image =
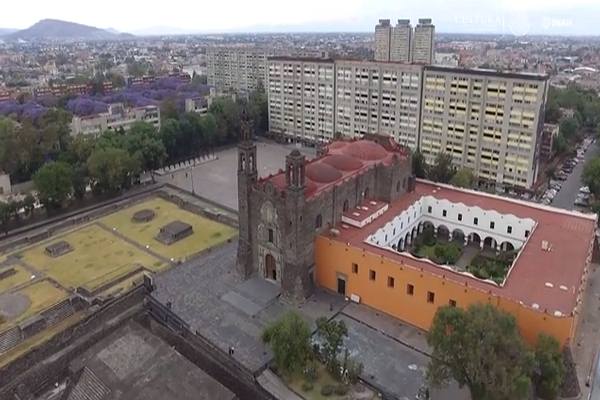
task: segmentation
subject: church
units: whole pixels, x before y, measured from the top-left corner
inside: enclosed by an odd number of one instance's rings
[[[337,293],[351,301],[364,304],[427,331],[439,306],[467,307],[475,303],[489,303],[514,315],[522,335],[529,343],[535,343],[540,333],[550,334],[566,346],[575,336],[579,314],[595,243],[596,215],[558,209],[538,204],[417,179],[412,173],[411,151],[386,137],[370,136],[359,139],[334,141],[318,149],[316,158],[309,161],[296,149],[286,157],[285,167],[276,174],[258,179],[256,148],[245,128],[239,146],[238,166],[239,236],[237,268],[243,278],[260,277],[280,286],[282,296],[298,302],[310,296],[315,286]],[[459,262],[448,262],[434,255],[423,255],[418,250],[427,231],[442,247],[449,244],[458,249]],[[501,274],[492,276],[472,268],[478,260],[495,263],[505,260]]]

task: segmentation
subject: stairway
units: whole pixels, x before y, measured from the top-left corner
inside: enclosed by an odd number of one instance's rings
[[[14,327],[10,329],[1,333],[0,334],[0,354],[4,353],[14,347],[21,342],[22,338],[21,335],[21,331],[18,327]]]
[[[46,327],[49,327],[58,323],[62,321],[72,315],[75,311],[69,300],[65,300],[52,308],[46,311],[42,314],[46,320]]]
[[[110,390],[91,370],[85,367],[77,382],[68,396],[67,400],[105,400],[110,393]]]

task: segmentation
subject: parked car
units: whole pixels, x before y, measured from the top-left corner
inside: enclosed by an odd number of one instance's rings
[[[588,186],[584,186],[579,189],[580,194],[581,193],[583,193],[589,195],[591,192]]]

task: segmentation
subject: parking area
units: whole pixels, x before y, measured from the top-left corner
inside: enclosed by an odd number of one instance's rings
[[[577,209],[582,210],[586,210],[589,197],[589,189],[585,188],[581,180],[585,163],[589,160],[600,155],[600,144],[589,139],[585,139],[578,149],[578,153],[575,158],[567,160],[556,174],[557,179],[550,181],[550,187],[541,199],[542,203],[569,210]]]

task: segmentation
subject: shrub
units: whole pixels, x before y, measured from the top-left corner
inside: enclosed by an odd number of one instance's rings
[[[304,370],[304,375],[305,379],[309,382],[314,382],[317,380],[318,376],[317,366],[315,362],[313,361],[314,362],[310,362]]]
[[[335,391],[336,388],[332,385],[324,385],[321,389],[320,394],[326,397],[328,397],[332,395]]]
[[[352,384],[356,384],[358,381],[359,377],[362,373],[363,369],[363,364],[354,360],[349,360],[347,366],[347,378],[349,383]]]
[[[301,387],[302,391],[307,392],[313,390],[313,384],[309,382],[304,382]]]
[[[339,396],[343,396],[347,394],[348,392],[348,388],[346,385],[340,384],[335,387],[335,394]]]

